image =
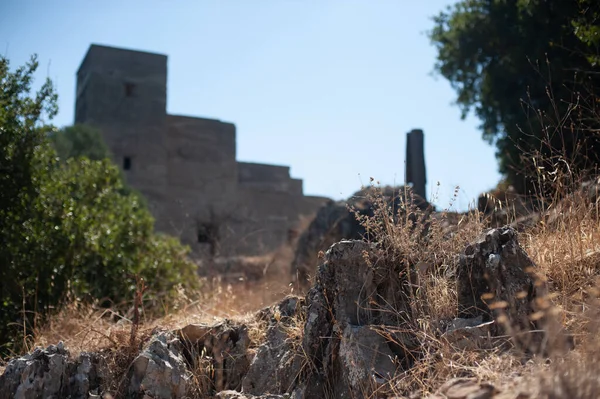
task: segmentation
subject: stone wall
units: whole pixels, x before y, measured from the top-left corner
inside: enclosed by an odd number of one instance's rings
[[[302,181],[297,179],[290,178],[290,168],[286,166],[267,165],[254,163],[238,162],[238,182],[241,187],[260,191],[273,192],[284,192],[296,195],[302,195]]]
[[[290,177],[290,167],[236,161],[236,126],[219,120],[166,114],[167,57],[163,55],[102,46],[91,45],[77,74],[77,93],[75,122],[98,127],[112,152],[116,163],[121,166],[129,184],[140,191],[147,198],[159,231],[178,236],[198,257],[215,256],[254,255],[273,250],[286,243],[302,215],[312,215],[327,199],[319,197],[307,197],[303,195],[302,180]]]
[[[161,220],[161,230],[180,236],[182,241],[198,252],[207,249],[208,243],[198,237],[199,231],[213,225],[210,229],[215,229],[235,206],[237,182],[237,169],[235,157],[235,125],[216,120],[168,115],[167,120],[166,140],[168,152],[167,177],[168,194],[164,200],[167,216]]]

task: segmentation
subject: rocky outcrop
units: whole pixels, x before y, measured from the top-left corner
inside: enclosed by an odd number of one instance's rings
[[[548,296],[548,289],[544,279],[536,273],[536,266],[519,244],[517,231],[510,226],[497,229],[491,229],[466,248],[459,261],[456,280],[458,296],[459,317],[468,318],[480,318],[491,336],[503,336],[511,338],[511,344],[530,352],[546,354],[550,351],[563,351],[573,349],[573,338],[563,329],[551,313],[551,303]],[[462,331],[472,334],[481,334],[480,328]]]
[[[250,361],[249,350],[250,340],[247,326],[226,320],[215,325],[199,324],[193,324],[186,326],[175,332],[185,347],[185,355],[189,365],[192,369],[196,369],[202,365],[206,368],[214,370],[213,376],[207,377],[209,382],[207,388],[210,392],[218,392],[224,390],[240,390],[243,376],[247,373]],[[202,364],[205,360],[209,360],[208,364]]]
[[[57,345],[51,345],[45,349],[38,348],[30,354],[25,355],[9,362],[3,374],[0,378],[0,399],[55,399],[68,397],[74,399],[87,399],[90,393],[98,390],[102,382],[99,357],[93,354],[83,353],[75,360],[71,360],[69,353],[62,342]]]
[[[414,194],[407,187],[406,191],[401,187],[384,187],[379,194],[371,188],[364,189],[354,194],[346,201],[330,201],[319,210],[310,225],[299,237],[292,265],[292,279],[305,289],[310,288],[311,277],[314,277],[319,260],[318,255],[320,251],[325,251],[334,243],[344,240],[362,240],[365,236],[366,230],[357,219],[357,216],[373,217],[374,213],[373,197],[377,198],[382,195],[385,203],[393,209],[396,213],[400,213],[402,208],[409,204],[423,211],[432,208],[428,202]],[[357,215],[349,210],[349,206],[355,210]]]
[[[254,396],[256,395],[246,394],[236,391],[228,390],[226,391],[222,391],[217,394],[216,397],[222,399],[293,399],[289,394],[283,395],[279,395],[269,394]]]
[[[242,390],[247,393],[257,395],[265,393],[276,394],[284,394],[291,391],[298,379],[303,367],[305,359],[300,349],[302,326],[302,308],[304,304],[304,299],[297,297],[288,297],[280,303],[267,311],[263,316],[268,322],[265,342],[259,347],[242,382]]]
[[[415,267],[389,258],[377,245],[357,240],[347,240],[336,243],[330,247],[317,271],[315,282],[305,297],[288,297],[279,303],[256,313],[254,323],[263,323],[266,330],[260,342],[251,342],[247,325],[226,320],[216,324],[192,324],[171,332],[156,332],[124,372],[124,390],[130,397],[149,398],[217,397],[226,398],[343,398],[392,396],[394,377],[410,370],[422,354],[423,336],[415,333],[419,327],[415,317],[413,283],[407,270]],[[540,318],[533,318],[546,291],[543,283],[535,278],[535,266],[519,245],[516,230],[509,228],[489,230],[465,249],[453,274],[458,292],[458,311],[454,318],[442,322],[438,331],[427,332],[461,351],[497,348],[494,337],[507,335],[507,325],[520,331],[539,329]],[[103,394],[103,369],[102,354],[82,354],[73,361],[62,344],[12,360],[0,378],[0,398],[87,398],[90,393]],[[456,398],[495,397],[497,390],[492,386],[465,380],[456,380],[445,385],[432,397],[452,397]]]
[[[385,391],[385,387],[396,371],[409,368],[417,352],[418,342],[412,334],[399,331],[410,331],[409,325],[411,316],[406,281],[401,270],[395,270],[399,266],[388,263],[374,245],[359,241],[342,241],[332,246],[326,254],[325,261],[319,268],[316,283],[307,296],[306,324],[304,328],[303,351],[312,367],[311,372],[306,378],[306,385],[311,387],[313,391],[304,397],[322,397],[327,393],[340,398],[360,397],[366,392]],[[331,387],[330,381],[338,381]]]
[[[318,262],[318,255],[319,251],[324,251],[336,242],[342,239],[361,239],[365,232],[364,228],[360,224],[347,208],[344,202],[337,202],[331,201],[324,206],[319,210],[307,229],[300,235],[292,264],[292,277],[293,281],[298,282],[302,288],[307,288],[310,283],[310,278],[314,277],[314,273]]]
[[[506,227],[491,230],[482,235],[477,241],[468,246],[461,256],[457,272],[457,286],[460,317],[473,317],[482,316],[484,321],[491,321],[501,314],[505,314],[509,317],[509,321],[524,328],[529,324],[529,316],[534,312],[533,305],[534,299],[545,295],[545,286],[540,282],[536,285],[535,265],[518,243],[517,234],[514,229]]]
[[[172,333],[162,333],[153,337],[145,349],[133,361],[130,372],[129,394],[133,397],[147,397],[155,399],[176,399],[186,397],[190,384],[191,373],[187,369],[183,353],[183,346],[180,340],[176,339]]]

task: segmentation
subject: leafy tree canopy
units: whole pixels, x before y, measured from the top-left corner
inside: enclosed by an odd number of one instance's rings
[[[589,47],[590,51],[588,57],[588,59],[592,65],[596,67],[600,66],[600,6],[596,0],[579,0],[579,13],[573,20],[573,26],[575,29],[575,35],[584,43]]]
[[[53,131],[50,136],[51,140],[59,158],[64,161],[70,158],[86,157],[91,160],[102,160],[111,157],[109,149],[98,130],[86,125],[75,125],[66,127],[60,130]]]
[[[534,172],[540,160],[532,161],[536,154],[556,165],[556,160],[551,157],[557,154],[574,162],[577,167],[584,168],[598,161],[599,156],[597,135],[591,133],[592,126],[599,118],[583,127],[580,122],[594,116],[593,94],[600,88],[598,70],[590,63],[591,45],[599,39],[591,33],[598,28],[593,16],[598,14],[588,9],[587,14],[582,14],[582,6],[597,4],[590,0],[463,0],[436,15],[430,37],[437,50],[436,71],[449,80],[457,95],[456,102],[462,112],[463,118],[472,110],[480,120],[483,138],[496,146],[501,171],[520,192],[525,192],[532,186],[525,176]],[[577,23],[580,27],[577,35]]]
[[[97,161],[110,159],[112,155],[99,130],[91,126],[80,124],[70,126],[66,126],[59,130],[55,129],[51,130],[48,136],[55,150],[60,162],[64,163],[71,159],[75,159],[84,158]],[[148,205],[146,200],[140,192],[125,183],[125,176],[119,168],[118,172],[123,185],[118,191],[123,195],[135,195],[140,205],[146,208]]]

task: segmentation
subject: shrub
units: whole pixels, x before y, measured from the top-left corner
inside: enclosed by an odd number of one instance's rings
[[[187,250],[176,239],[153,234],[154,220],[140,198],[125,187],[120,171],[108,158],[101,156],[92,161],[86,156],[59,158],[50,140],[57,131],[43,121],[44,116],[51,118],[56,112],[56,98],[50,81],[46,82],[35,96],[29,96],[32,76],[37,67],[35,56],[27,65],[11,73],[6,59],[0,58],[0,171],[0,241],[4,244],[0,249],[0,353],[16,349],[27,341],[18,342],[16,338],[21,335],[25,338],[36,321],[43,321],[69,298],[77,298],[88,302],[99,301],[101,305],[121,304],[134,296],[136,278],[145,278],[148,297],[169,300],[178,285],[195,286],[195,266],[186,257]]]
[[[90,126],[77,124],[73,126],[68,126],[52,132],[49,137],[56,151],[59,158],[64,161],[73,158],[85,157],[91,160],[101,160],[110,158],[111,154],[99,131]]]

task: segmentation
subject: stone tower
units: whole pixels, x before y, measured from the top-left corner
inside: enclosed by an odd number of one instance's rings
[[[142,192],[147,198],[154,214],[160,213],[158,202],[165,192],[167,185],[167,151],[164,134],[166,122],[167,57],[163,55],[96,45],[91,45],[77,73],[75,122],[89,125],[99,128],[118,165],[122,168],[129,184]]]

